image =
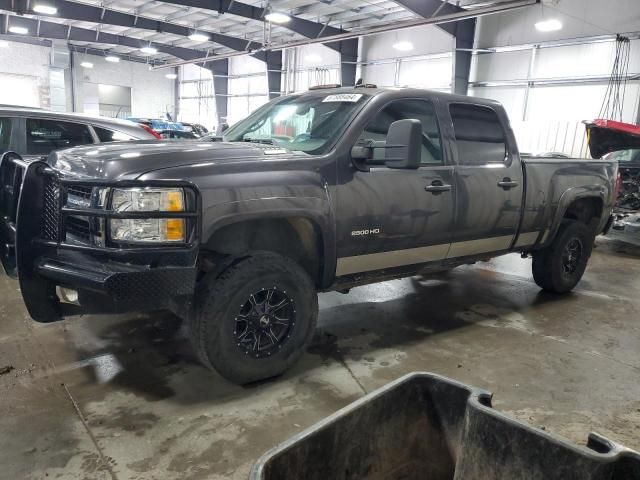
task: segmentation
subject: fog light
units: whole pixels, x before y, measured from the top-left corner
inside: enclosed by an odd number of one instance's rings
[[[61,302],[66,303],[79,305],[79,298],[77,290],[70,289],[62,287],[56,286],[56,292]]]

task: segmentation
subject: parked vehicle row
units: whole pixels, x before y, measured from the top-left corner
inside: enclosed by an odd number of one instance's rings
[[[145,126],[149,129],[157,134],[159,138],[176,139],[194,139],[199,138],[207,134],[208,130],[203,126],[199,124],[182,122],[174,122],[166,120],[145,118],[131,117],[127,119]]]
[[[299,358],[312,337],[318,314],[317,291],[346,291],[353,286],[428,272],[439,271],[516,251],[533,257],[533,278],[542,289],[558,293],[571,291],[583,275],[595,238],[606,226],[616,198],[616,161],[521,157],[504,108],[494,101],[414,89],[324,88],[277,98],[225,131],[223,137],[186,145],[181,142],[112,143],[96,148],[80,146],[52,153],[46,161],[29,162],[7,153],[0,164],[2,261],[8,271],[17,271],[21,292],[30,316],[38,322],[52,322],[77,313],[169,309],[187,320],[192,343],[202,362],[236,383],[246,383],[281,374]]]
[[[34,108],[7,106],[0,106],[0,153],[7,151],[17,152],[25,158],[37,158],[46,157],[51,151],[83,145],[117,141],[152,140],[156,137],[136,123],[125,120],[95,117],[87,115],[55,112]]]

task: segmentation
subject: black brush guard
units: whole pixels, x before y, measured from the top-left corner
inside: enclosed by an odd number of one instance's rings
[[[586,448],[574,446],[563,439],[515,420],[491,408],[491,393],[430,373],[412,373],[381,388],[342,409],[267,453],[256,462],[250,474],[251,480],[328,480],[384,479],[391,480],[628,480],[640,479],[640,454],[592,433]]]
[[[7,274],[18,277],[22,295],[29,314],[37,322],[50,322],[59,320],[69,315],[84,313],[113,313],[126,311],[171,308],[190,299],[195,286],[197,251],[198,247],[200,199],[198,191],[191,183],[170,181],[108,181],[65,178],[41,160],[27,164],[16,154],[6,153],[0,160],[0,242],[2,246],[2,263]],[[180,187],[186,190],[188,208],[186,212],[118,212],[97,208],[80,208],[67,205],[68,190],[79,187],[90,188]],[[125,245],[109,243],[106,231],[108,220],[116,218],[184,218],[187,226],[188,242],[179,246]],[[101,246],[91,242],[67,242],[68,217],[86,218],[88,223],[100,221],[103,226]],[[77,290],[79,298],[78,304],[61,303],[56,293],[56,286]]]

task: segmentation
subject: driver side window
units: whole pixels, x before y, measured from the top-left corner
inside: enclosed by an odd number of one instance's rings
[[[422,122],[421,166],[443,165],[442,144],[435,109],[431,101],[420,99],[405,99],[392,102],[385,107],[365,128],[358,139],[359,143],[366,140],[380,141],[384,142],[390,126],[394,121],[406,119],[417,119]],[[373,153],[374,157],[370,163],[376,165],[383,165],[385,157],[385,148],[375,148]]]

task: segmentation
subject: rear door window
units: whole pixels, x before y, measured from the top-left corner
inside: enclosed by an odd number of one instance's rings
[[[506,159],[507,147],[504,130],[495,111],[487,107],[468,104],[450,104],[450,112],[454,129],[458,155],[458,163],[462,165],[479,165],[504,163]]]
[[[54,150],[73,147],[75,146],[94,143],[93,138],[87,125],[72,122],[44,119],[29,118],[26,122],[26,148],[28,154],[36,154],[47,155]]]
[[[4,152],[9,150],[11,135],[12,122],[10,118],[4,117],[0,117],[0,153]]]
[[[104,143],[104,142],[127,141],[134,140],[134,137],[120,132],[99,127],[94,126],[93,128],[100,142]]]

